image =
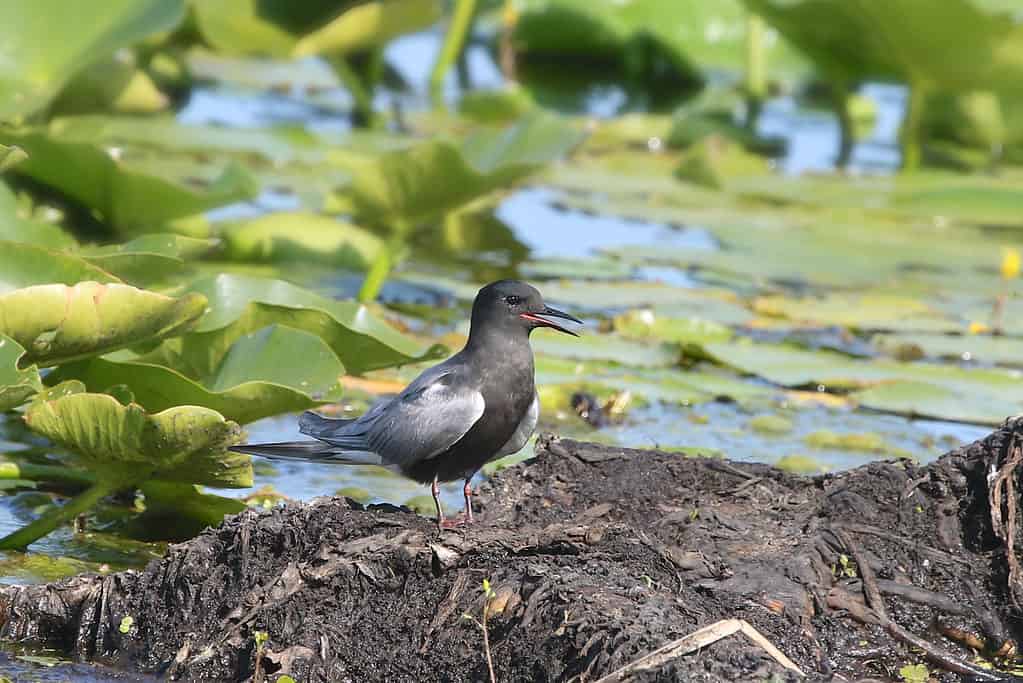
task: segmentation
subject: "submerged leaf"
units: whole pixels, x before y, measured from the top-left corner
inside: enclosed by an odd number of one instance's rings
[[[203,312],[206,302],[202,295],[188,294],[178,299],[116,283],[82,282],[71,287],[58,284],[33,286],[0,295],[0,332],[17,341],[26,351],[26,361],[48,366],[178,334],[196,321]]]

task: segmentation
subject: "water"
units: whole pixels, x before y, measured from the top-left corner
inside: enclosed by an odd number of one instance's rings
[[[791,409],[779,400],[751,407],[713,402],[689,408],[657,403],[634,410],[626,421],[595,432],[572,415],[560,421],[549,415],[544,426],[581,438],[599,437],[632,447],[693,446],[726,453],[731,458],[772,462],[788,454],[809,453],[829,469],[853,467],[868,459],[861,453],[807,446],[806,437],[823,425],[841,432],[880,434],[889,449],[912,452],[922,460],[986,434],[987,428],[821,408]],[[499,204],[495,215],[530,259],[589,259],[601,250],[632,244],[711,250],[719,247],[708,230],[624,219],[556,207],[556,193],[545,187],[527,187],[511,194]],[[240,86],[198,87],[179,116],[183,123],[249,127],[300,124],[328,135],[349,130],[346,112],[351,102],[342,89],[319,90],[313,95],[296,90],[271,95]],[[369,502],[422,503],[428,489],[375,468],[337,467],[258,461],[255,487],[270,486],[286,497],[299,500],[340,492],[351,495],[360,488]],[[788,174],[832,170],[839,141],[837,122],[830,113],[802,108],[790,97],[768,101],[758,125],[761,133],[785,136],[790,146],[780,168]],[[851,171],[861,173],[888,173],[898,165],[897,131],[905,105],[905,88],[868,83],[860,91],[878,104],[873,131],[854,148]],[[143,563],[163,550],[160,545],[121,543],[101,532],[75,536],[66,527],[32,546],[33,553],[90,562],[86,568],[111,570]],[[439,44],[437,31],[398,39],[387,48],[388,57],[411,87],[406,90],[379,90],[375,102],[380,109],[421,110],[427,106],[426,81]],[[625,108],[665,106],[614,82],[587,83],[578,89],[541,88],[536,98],[542,103],[597,117],[613,116]],[[266,191],[257,200],[211,212],[215,220],[235,219],[298,207],[294,196]],[[7,533],[24,524],[47,498],[39,493],[25,492],[7,498],[0,510],[0,533]],[[467,53],[469,80],[474,88],[496,87],[503,81],[486,49],[473,44]],[[299,438],[294,415],[282,415],[246,427],[251,441],[279,441]],[[700,288],[706,284],[677,268],[648,267],[635,270],[634,277],[686,288]],[[0,674],[15,670],[19,680],[69,680],[45,675],[70,675],[67,668],[51,669],[9,658],[0,660]],[[764,412],[783,413],[793,421],[792,432],[779,436],[758,435],[749,429],[750,419]],[[395,280],[386,287],[384,300],[441,302],[432,292]],[[449,510],[462,507],[459,482],[442,487],[442,501]],[[7,565],[5,581],[11,583],[42,579],[41,574]],[[357,287],[358,277],[336,277],[329,291],[350,294]],[[9,453],[19,449],[24,429],[13,435],[0,431],[0,447]],[[453,72],[444,84],[445,100],[455,102],[462,90]],[[76,680],[107,680],[99,673],[75,671]],[[245,490],[217,492],[240,498],[252,493]]]

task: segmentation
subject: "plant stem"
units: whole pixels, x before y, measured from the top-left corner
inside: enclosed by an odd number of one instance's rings
[[[111,480],[99,480],[87,489],[67,502],[62,506],[45,514],[38,519],[10,534],[0,539],[0,550],[21,550],[37,540],[53,531],[59,526],[73,519],[94,506],[104,497],[123,487],[125,483]]]
[[[921,123],[923,111],[927,96],[927,89],[920,83],[910,84],[906,110],[900,132],[900,145],[902,152],[902,171],[914,171],[919,168],[921,157]]]
[[[484,649],[491,683],[497,683],[496,675],[493,664],[491,650],[489,642],[488,619],[489,604],[490,600],[489,596],[485,596],[485,600],[482,615],[482,628],[484,644]]]
[[[501,72],[507,81],[516,81],[516,57],[512,38],[517,20],[517,11],[515,7],[515,0],[505,0],[502,15],[499,49],[499,57]]]
[[[764,100],[767,95],[767,67],[763,41],[765,28],[763,19],[759,15],[750,14],[747,20],[746,47],[746,60],[745,89],[748,107],[747,128],[753,130]]]
[[[342,83],[352,96],[355,104],[354,112],[356,120],[367,126],[373,126],[376,122],[373,109],[372,91],[344,57],[336,55],[330,62]]]
[[[434,64],[429,81],[430,94],[433,105],[438,108],[443,107],[443,86],[445,78],[450,68],[464,48],[464,44],[473,20],[476,8],[476,0],[456,0],[454,13],[443,43],[442,48]]]
[[[840,130],[840,144],[836,162],[837,168],[845,168],[851,159],[854,142],[854,126],[849,104],[849,88],[845,82],[834,82],[832,93],[833,105],[838,119]]]
[[[0,479],[22,479],[36,481],[49,481],[82,486],[90,486],[95,483],[95,477],[87,472],[66,467],[25,463],[5,462],[0,462]]]
[[[405,248],[404,231],[399,228],[385,244],[377,255],[368,272],[358,295],[359,302],[368,303],[376,299],[398,259],[398,255]]]

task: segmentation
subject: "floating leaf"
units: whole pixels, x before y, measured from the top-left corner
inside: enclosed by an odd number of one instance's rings
[[[0,241],[0,294],[27,287],[52,283],[59,283],[70,285],[85,281],[108,283],[120,282],[116,277],[80,257],[24,243]]]
[[[210,250],[217,243],[213,240],[184,237],[179,235],[154,233],[140,237],[122,244],[80,249],[79,254],[92,263],[130,283],[141,284],[159,282],[184,268],[186,261],[197,258]]]
[[[299,7],[287,0],[223,0],[216,2],[191,0],[198,29],[208,43],[222,53],[279,56],[304,55],[322,53],[339,54],[383,44],[397,35],[426,28],[439,18],[438,0],[391,0],[357,4],[347,0],[326,0],[304,3]]]
[[[82,282],[71,287],[58,284],[33,286],[0,295],[0,332],[12,338],[26,350],[25,362],[34,362],[48,366],[178,334],[192,324],[203,312],[206,302],[201,295],[187,294],[178,299],[117,283]]]
[[[13,146],[0,145],[0,173],[12,167],[28,157],[20,147]]]
[[[56,224],[35,220],[28,215],[28,206],[24,203],[4,184],[0,182],[0,240],[33,244],[38,246],[55,249],[64,249],[76,245],[75,239]]]
[[[340,399],[341,391],[338,381],[346,369],[325,342],[313,334],[287,327],[273,325],[240,337],[229,347],[216,368],[195,378],[187,375],[174,365],[184,365],[172,358],[164,363],[153,362],[164,358],[94,358],[82,362],[63,365],[54,372],[53,381],[78,379],[93,391],[105,391],[108,386],[124,384],[130,388],[136,401],[150,411],[159,411],[178,405],[195,405],[207,407],[239,423],[248,423],[267,416],[302,410]]]
[[[956,335],[899,333],[901,334],[876,334],[872,340],[876,347],[883,352],[898,358],[919,354],[932,358],[959,361],[977,361],[1004,365],[1023,366],[1023,343],[1017,338],[1001,336],[979,335]]]
[[[821,326],[837,325],[859,330],[962,330],[962,324],[916,298],[895,294],[866,294],[831,294],[821,297],[794,299],[778,296],[762,297],[753,301],[753,310],[761,315],[786,318],[794,323]]]
[[[185,539],[193,537],[208,527],[219,525],[225,516],[243,511],[247,506],[241,500],[201,492],[196,485],[150,480],[140,487],[145,497],[145,511],[140,520],[150,532],[151,537],[166,539]]]
[[[383,225],[413,227],[498,189],[508,187],[537,171],[546,164],[563,156],[582,139],[582,133],[563,119],[550,114],[535,114],[503,129],[479,131],[470,135],[460,144],[447,141],[431,141],[354,164],[355,179],[348,191],[359,214]]]
[[[526,55],[620,66],[633,76],[647,78],[668,74],[677,78],[702,79],[705,72],[724,68],[736,70],[744,66],[746,14],[738,2],[731,0],[709,3],[692,0],[633,0],[626,2],[611,0],[527,0],[516,21],[514,39],[517,49]],[[774,66],[780,66],[790,72],[805,69],[800,59],[775,38],[764,45]]]
[[[16,167],[16,171],[57,190],[97,212],[102,220],[121,233],[157,232],[173,219],[191,216],[216,207],[254,197],[259,190],[256,181],[241,165],[231,163],[210,177],[203,175],[187,175],[193,171],[208,172],[192,162],[182,168],[166,162],[146,163],[121,159],[119,148],[103,146],[64,120],[56,120],[44,128],[0,132],[0,140],[22,146],[30,157]]]
[[[70,382],[58,386],[47,395],[41,394],[28,408],[24,419],[32,430],[74,451],[87,462],[93,470],[125,483],[142,481],[159,472],[169,471],[197,459],[214,458],[239,439],[240,433],[238,426],[210,409],[193,406],[180,406],[155,414],[148,414],[138,405],[123,406],[110,395],[86,393],[80,383]]]
[[[184,17],[184,3],[180,0],[102,0],[96,3],[67,3],[60,0],[41,0],[32,3],[8,2],[0,3],[0,23],[5,29],[5,39],[0,49],[0,120],[27,117],[45,108],[67,82],[80,70],[113,55],[118,50],[131,45],[153,34],[174,28]]]
[[[193,283],[188,291],[204,294],[208,301],[208,310],[195,329],[183,341],[182,354],[187,364],[201,376],[211,374],[218,365],[229,347],[242,336],[273,324],[283,325],[315,334],[323,339],[340,359],[349,373],[361,374],[374,369],[439,358],[446,352],[442,346],[425,347],[379,319],[364,305],[350,301],[336,301],[282,281],[238,275],[220,275]]]
[[[24,348],[12,339],[0,334],[0,412],[5,412],[20,405],[31,396],[41,389],[41,382],[37,368],[33,365],[23,368],[21,362],[25,353]]]
[[[296,212],[267,214],[251,220],[226,226],[222,230],[226,256],[233,259],[258,262],[275,261],[317,262],[348,269],[365,270],[383,247],[381,240],[370,232],[351,224],[318,214]]]

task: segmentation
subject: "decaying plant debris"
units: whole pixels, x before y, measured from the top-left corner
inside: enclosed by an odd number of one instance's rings
[[[300,681],[488,681],[486,648],[499,681],[726,681],[755,679],[806,680],[899,680],[899,668],[923,662],[936,680],[1007,680],[1017,653],[1023,580],[1015,552],[1021,545],[1019,498],[1023,418],[1016,418],[989,436],[923,468],[906,462],[874,462],[852,471],[813,478],[798,477],[760,465],[624,449],[542,437],[534,461],[500,473],[482,487],[483,522],[470,530],[437,532],[431,521],[388,506],[365,508],[339,498],[242,513],[137,572],[78,577],[48,585],[4,588],[0,593],[4,638],[42,642],[79,656],[187,680],[246,680],[254,675],[258,632],[265,632],[258,677],[273,681],[285,673]],[[484,603],[483,579],[488,581],[487,649],[477,620]]]

